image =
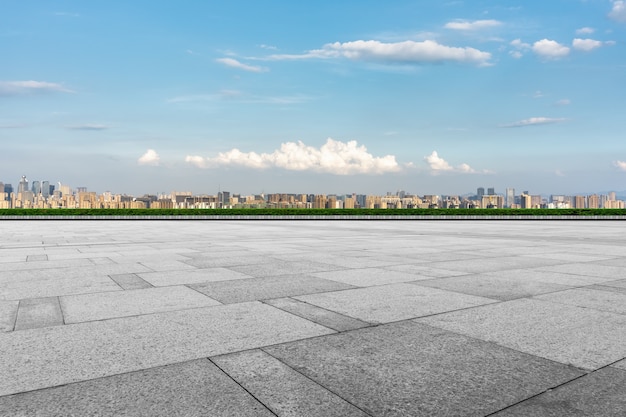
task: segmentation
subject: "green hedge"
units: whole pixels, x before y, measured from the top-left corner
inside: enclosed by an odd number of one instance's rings
[[[148,215],[155,216],[165,215],[169,216],[218,215],[296,215],[330,216],[347,215],[356,216],[365,215],[369,216],[384,215],[403,216],[410,215],[445,216],[468,215],[474,216],[493,215],[557,216],[561,215],[576,216],[612,216],[619,215],[626,216],[626,209],[285,209],[263,208],[252,208],[248,209],[0,209],[0,216],[36,216],[43,215],[66,216],[144,216]]]

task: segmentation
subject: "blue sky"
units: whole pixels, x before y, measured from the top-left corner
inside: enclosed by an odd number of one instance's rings
[[[16,185],[20,176],[119,193],[139,194],[189,190],[195,193],[236,192],[382,193],[400,189],[420,194],[463,194],[480,186],[548,194],[626,190],[626,0],[526,0],[522,1],[362,0],[299,2],[272,0],[186,1],[0,1],[0,21],[0,180]]]

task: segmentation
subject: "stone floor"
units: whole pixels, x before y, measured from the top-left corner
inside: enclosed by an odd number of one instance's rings
[[[8,416],[520,416],[626,416],[626,222],[614,221],[6,221],[0,223],[0,416]]]

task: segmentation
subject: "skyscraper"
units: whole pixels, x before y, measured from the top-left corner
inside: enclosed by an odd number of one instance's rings
[[[39,195],[41,192],[41,185],[40,181],[33,181],[32,184],[32,191],[35,196]]]
[[[491,187],[487,189],[487,194],[490,195],[495,195],[495,188]]]
[[[41,187],[41,192],[43,197],[48,198],[50,195],[50,185],[49,181],[43,181]]]
[[[23,193],[29,190],[28,185],[28,181],[25,176],[22,176],[22,177],[18,185],[18,191],[17,189],[18,194],[21,193]]]
[[[511,207],[515,204],[515,189],[513,188],[506,188],[505,205],[510,208]]]
[[[480,200],[481,197],[485,195],[485,191],[484,187],[478,187],[477,190],[477,196],[478,196]]]

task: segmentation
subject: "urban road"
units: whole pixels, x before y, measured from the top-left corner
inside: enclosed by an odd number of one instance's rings
[[[622,221],[523,220],[319,221],[183,221],[137,220],[99,221],[0,221],[0,416],[622,416],[626,415],[626,224]]]

